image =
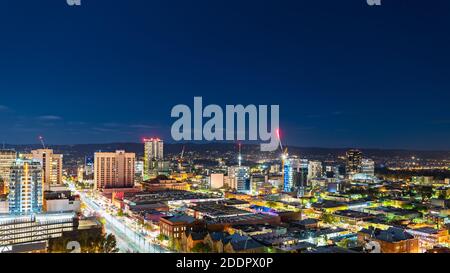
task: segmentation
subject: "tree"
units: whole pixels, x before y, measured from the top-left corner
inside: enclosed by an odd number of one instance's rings
[[[123,217],[124,215],[124,213],[122,209],[119,209],[117,213],[118,218],[119,217]]]
[[[102,247],[103,253],[115,253],[119,252],[119,249],[117,247],[117,242],[115,237],[113,234],[109,234],[106,236],[103,235],[103,237],[101,243],[102,243]]]
[[[210,253],[211,251],[211,247],[210,249],[209,245],[203,243],[199,243],[197,244],[192,248],[192,252],[199,253]]]
[[[169,245],[170,249],[171,249],[177,252],[181,252],[182,249],[181,240],[173,238],[169,240]]]
[[[157,237],[157,239],[161,242],[169,239],[163,234],[161,232]]]

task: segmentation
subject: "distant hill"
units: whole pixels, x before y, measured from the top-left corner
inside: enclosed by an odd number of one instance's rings
[[[143,143],[108,143],[104,144],[87,144],[65,145],[48,145],[58,153],[62,153],[67,157],[79,158],[88,155],[92,155],[96,152],[101,151],[106,151],[125,150],[129,152],[135,152],[139,157],[143,155]],[[361,150],[365,156],[377,158],[405,158],[413,156],[421,158],[436,159],[450,159],[450,151],[420,151],[396,149],[363,149]],[[209,151],[228,152],[233,152],[237,151],[237,145],[234,143],[203,143],[199,144],[193,143],[165,143],[164,148],[167,155],[179,154],[182,150],[184,145],[186,152],[191,151],[200,153]],[[309,157],[325,157],[329,156],[333,157],[345,155],[345,152],[350,148],[331,148],[309,147],[297,147],[289,146],[289,153]],[[5,148],[15,149],[19,152],[27,152],[33,149],[43,148],[39,145],[5,145]],[[260,146],[255,144],[246,144],[242,146],[243,152],[260,152]]]

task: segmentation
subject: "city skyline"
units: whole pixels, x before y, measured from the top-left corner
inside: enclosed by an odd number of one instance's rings
[[[4,42],[0,46],[2,61],[0,65],[2,98],[0,102],[0,141],[9,144],[28,144],[39,143],[37,139],[41,134],[49,144],[71,144],[135,142],[146,136],[158,136],[170,144],[171,108],[178,104],[191,105],[194,96],[203,96],[206,104],[280,104],[280,127],[285,133],[285,142],[292,146],[307,147],[342,147],[433,150],[450,150],[450,126],[448,69],[450,40],[445,36],[450,3],[438,0],[424,8],[423,1],[416,0],[405,3],[390,1],[379,7],[368,6],[364,1],[330,1],[326,5],[310,2],[288,1],[282,5],[270,2],[248,1],[244,3],[200,1],[188,4],[178,1],[172,4],[143,1],[123,2],[101,0],[84,2],[80,7],[70,7],[63,0],[56,3],[40,1],[22,5],[16,1],[6,1],[5,8],[0,11],[0,20]]]

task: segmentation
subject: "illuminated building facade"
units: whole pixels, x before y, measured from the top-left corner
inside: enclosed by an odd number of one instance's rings
[[[145,179],[150,178],[156,177],[158,174],[159,166],[159,162],[163,161],[164,154],[163,141],[158,138],[144,138],[144,175]]]
[[[40,163],[35,161],[27,160],[17,159],[11,168],[11,177],[9,187],[9,193],[8,197],[9,207],[9,212],[12,214],[24,215],[28,214],[41,212],[43,205],[43,171]]]
[[[56,214],[43,214],[20,216],[12,215],[0,216],[0,253],[11,253],[37,251],[45,251],[49,239],[62,237],[64,232],[70,232],[77,229],[78,223],[73,213],[60,213]]]
[[[346,158],[347,158],[346,163],[346,172],[348,176],[359,173],[361,172],[362,162],[362,152],[354,149],[352,150],[347,151]]]
[[[78,167],[77,172],[77,181],[79,182],[83,182],[84,178],[85,171],[83,167]]]
[[[294,173],[293,162],[291,158],[285,158],[283,164],[283,191],[286,192],[290,192],[293,190],[294,184]]]
[[[210,175],[210,188],[213,189],[219,189],[223,187],[224,185],[224,174],[220,173],[215,173]]]
[[[248,193],[250,190],[250,168],[246,166],[234,166],[228,168],[228,176],[230,180],[230,188],[236,190],[237,192],[244,193]]]
[[[11,168],[17,157],[17,153],[13,150],[0,150],[0,194],[4,194],[8,192],[9,181],[10,177],[10,172]]]
[[[86,176],[90,176],[94,174],[94,158],[91,156],[86,156],[85,159],[85,167],[84,165],[85,174]]]
[[[374,176],[375,174],[375,164],[373,160],[369,159],[363,159],[362,162],[361,169],[361,173],[364,174],[371,176]]]
[[[109,153],[103,152],[95,153],[94,160],[95,164],[94,183],[96,189],[104,189],[127,188],[134,187],[135,175],[135,153],[127,153],[124,151],[117,151],[114,153]]]
[[[323,171],[322,166],[322,162],[318,161],[309,161],[308,170],[308,179],[311,179],[318,178],[322,177]]]
[[[297,194],[300,198],[304,196],[305,189],[308,185],[309,164],[308,160],[306,159],[300,159],[295,166],[294,176],[295,186],[297,190]]]
[[[62,186],[63,184],[62,174],[63,168],[63,155],[59,154],[54,154],[53,149],[39,149],[37,150],[33,150],[30,155],[24,156],[28,159],[31,159],[40,162],[43,172],[42,180],[43,186],[45,190],[49,190],[51,186]]]

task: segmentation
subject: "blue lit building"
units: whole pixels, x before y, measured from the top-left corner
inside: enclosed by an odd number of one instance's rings
[[[291,158],[288,158],[286,157],[283,162],[283,191],[286,192],[290,192],[293,190],[294,184],[294,173],[293,162]]]
[[[250,168],[246,166],[235,166],[229,168],[228,171],[229,178],[231,179],[231,188],[236,190],[237,192],[244,193],[250,193]]]
[[[10,214],[24,215],[42,212],[43,206],[43,189],[42,168],[40,163],[35,161],[29,160],[17,159],[11,168],[8,199],[9,205],[9,210]]]

